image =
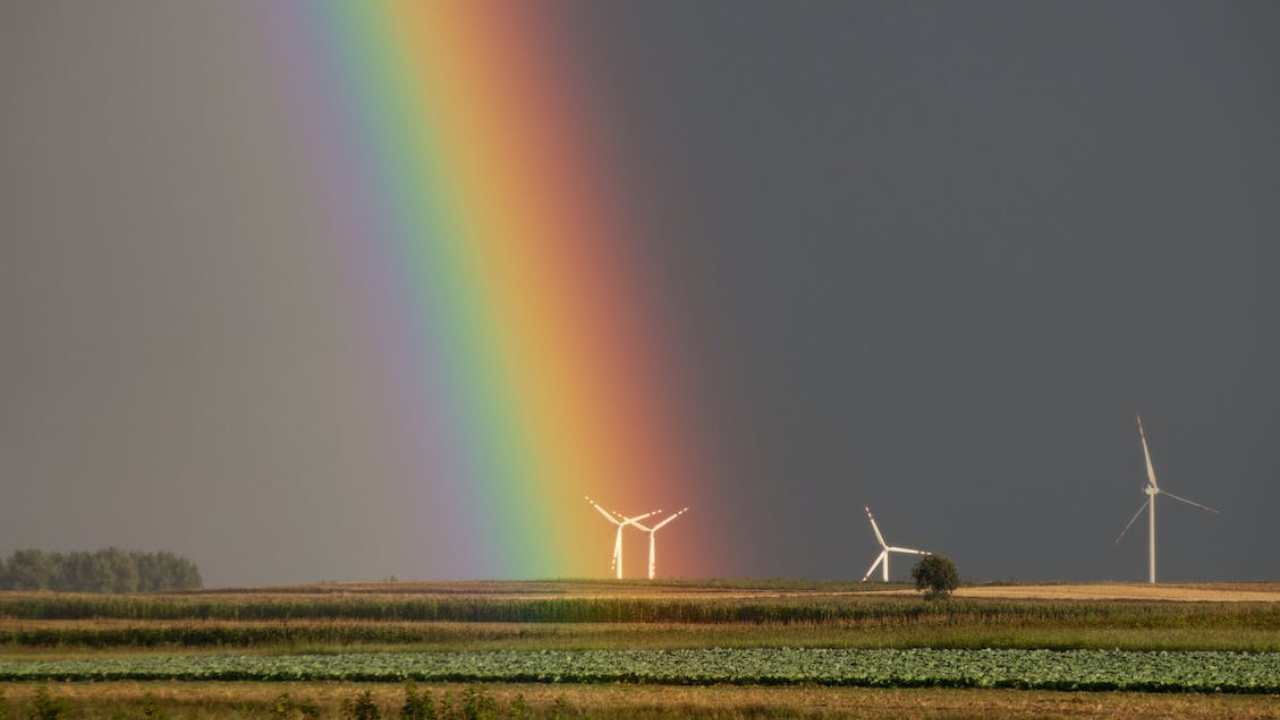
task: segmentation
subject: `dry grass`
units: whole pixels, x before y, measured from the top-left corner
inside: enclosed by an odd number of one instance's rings
[[[256,588],[227,588],[188,592],[132,596],[184,601],[247,602],[306,602],[347,597],[389,601],[411,597],[436,598],[472,598],[502,600],[602,599],[607,598],[681,600],[717,599],[834,598],[845,596],[916,595],[914,590],[903,584],[769,580],[630,581],[602,580],[561,580],[549,581],[360,582],[337,582]],[[965,586],[956,591],[957,597],[1005,599],[1181,601],[1186,602],[1280,602],[1280,582],[1200,583],[1150,585],[1143,583],[1066,583],[989,585]],[[53,598],[61,596],[84,597],[78,594],[43,592],[0,592],[0,598]]]
[[[1280,696],[1162,695],[1131,693],[1063,693],[1034,691],[785,687],[716,687],[570,686],[497,684],[485,686],[485,691],[506,705],[521,694],[535,710],[545,710],[560,697],[591,717],[662,717],[991,718],[1111,717],[1116,718],[1280,718]],[[53,685],[54,694],[86,707],[139,703],[149,694],[161,705],[201,717],[246,716],[246,710],[264,710],[280,693],[287,692],[295,699],[318,703],[328,716],[334,716],[341,701],[369,688],[387,717],[404,697],[397,685],[377,684],[360,685],[321,683],[126,683]],[[35,685],[10,685],[3,688],[12,704],[25,703],[35,691]],[[422,685],[438,694],[462,691],[460,685]]]
[[[334,583],[255,589],[225,589],[186,594],[187,597],[203,595],[273,597],[318,595],[427,596],[470,596],[503,599],[602,598],[607,597],[678,599],[699,599],[712,598],[735,599],[805,597],[835,597],[847,595],[897,594],[914,595],[915,591],[902,584],[760,580],[657,581],[568,580],[564,581],[365,582]],[[1280,602],[1280,582],[1256,582],[1252,583],[1196,583],[1151,585],[1143,583],[1020,584],[969,586],[956,591],[959,597],[1012,599],[1133,600],[1199,602]]]
[[[395,581],[373,582],[325,582],[305,585],[252,588],[225,588],[183,593],[187,596],[226,596],[281,597],[297,595],[448,596],[463,596],[505,599],[591,598],[610,597],[643,598],[694,598],[717,597],[731,598],[776,597],[794,595],[860,593],[907,588],[904,584],[870,585],[849,581],[811,581],[778,579],[634,580],[590,579],[569,579],[540,581]]]
[[[964,587],[956,591],[957,597],[983,599],[1097,600],[1119,600],[1185,602],[1280,602],[1280,583],[1262,583],[1163,585],[1106,583],[1088,584],[986,586]]]

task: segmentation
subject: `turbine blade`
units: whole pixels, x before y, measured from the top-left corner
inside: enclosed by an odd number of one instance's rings
[[[1126,525],[1118,537],[1116,538],[1115,543],[1118,544],[1136,520],[1151,501],[1151,496],[1141,504],[1137,511],[1131,519]]]
[[[1158,489],[1158,485],[1144,428],[1139,414],[1137,420],[1145,458],[1148,477],[1150,485]]]
[[[653,532],[657,530],[669,523],[673,521],[681,515],[688,511],[689,507],[686,507],[663,520],[652,528]]]
[[[636,516],[628,517],[618,516],[622,517],[622,521],[619,525],[624,526],[630,524],[635,525],[637,520],[642,520],[658,513],[662,510],[656,510]]]
[[[884,550],[878,555],[873,563],[864,576],[861,582],[865,582],[871,575],[885,558],[888,551]]]
[[[602,507],[589,497],[584,496],[586,500],[610,522],[615,525],[619,525],[619,521],[615,519],[611,513]]]
[[[878,541],[883,548],[888,547],[868,506],[864,506],[864,508],[872,526]]]
[[[1173,494],[1166,491],[1161,491],[1161,494],[1193,506],[1219,515],[1221,512],[1215,509],[1193,501]]]
[[[924,551],[914,549],[891,546],[885,549],[889,552],[896,552],[906,554],[924,555],[931,554]]]

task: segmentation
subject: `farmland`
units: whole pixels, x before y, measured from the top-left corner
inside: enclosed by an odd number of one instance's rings
[[[264,682],[294,684],[313,695],[318,688],[398,686],[408,679],[441,689],[451,683],[478,683],[502,697],[512,687],[557,688],[604,715],[661,717],[664,708],[628,702],[606,711],[595,687],[650,687],[649,699],[676,688],[707,687],[701,698],[716,696],[751,717],[794,716],[785,686],[810,695],[888,692],[941,703],[955,693],[975,693],[1015,714],[1032,693],[1067,703],[1063,696],[1107,692],[1099,710],[1126,692],[1152,698],[1180,694],[1178,714],[1214,716],[1224,693],[1245,696],[1226,715],[1263,717],[1280,692],[1280,606],[1275,585],[1161,586],[1162,599],[1139,599],[1143,585],[965,587],[949,602],[924,602],[900,587],[780,581],[652,584],[574,581],[531,583],[372,583],[130,596],[0,592],[0,678],[24,698],[37,683],[58,682],[69,694],[85,680],[102,687],[168,688],[179,706],[183,687],[222,688],[231,695]],[[774,698],[761,705],[738,701],[746,696]],[[835,716],[859,714],[837,707]]]
[[[783,684],[848,685],[879,687],[1001,687],[1025,689],[1280,693],[1280,655],[1212,652],[1159,653],[1110,651],[988,650],[859,650],[812,648],[742,648],[734,649],[650,650],[520,651],[243,656],[231,655],[167,656],[0,662],[0,681],[221,680],[495,682],[779,685]]]
[[[480,690],[508,710],[521,698],[532,711],[524,717],[539,717],[568,717],[646,719],[703,718],[721,720],[792,718],[960,718],[989,717],[1038,719],[1047,717],[1180,718],[1211,720],[1276,718],[1275,697],[1253,695],[967,689],[782,686],[703,686],[496,684],[485,684]],[[149,710],[185,720],[300,717],[278,712],[282,696],[298,705],[314,705],[320,717],[341,717],[343,704],[358,692],[369,691],[384,717],[395,717],[404,701],[404,686],[392,684],[299,683],[112,682],[55,684],[52,690],[80,720],[115,720],[146,717]],[[12,708],[28,704],[41,686],[15,683],[0,689]],[[460,699],[469,686],[444,683],[430,686],[438,703],[447,696]]]

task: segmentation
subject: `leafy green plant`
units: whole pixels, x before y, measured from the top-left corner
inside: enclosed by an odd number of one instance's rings
[[[331,654],[327,655],[209,655],[183,656],[143,655],[61,660],[0,660],[0,681],[36,682],[54,680],[117,681],[360,681],[491,682],[691,684],[802,684],[901,687],[996,687],[1048,689],[1280,693],[1280,654],[1212,651],[1162,652],[1096,650],[962,649],[870,649],[765,647],[650,650],[573,650]],[[457,699],[446,694],[437,708],[437,718],[482,717],[493,711],[492,699],[474,688]],[[343,704],[346,720],[378,720],[381,713],[367,691]],[[57,720],[39,715],[32,720]]]

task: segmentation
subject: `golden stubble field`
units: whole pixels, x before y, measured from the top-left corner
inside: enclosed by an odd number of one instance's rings
[[[372,596],[479,597],[493,599],[523,599],[624,598],[685,600],[808,597],[871,596],[883,594],[913,595],[916,591],[902,584],[887,585],[840,582],[726,581],[562,581],[376,582],[323,583],[255,589],[228,588],[186,593],[182,597],[216,596],[226,599],[239,596],[304,599],[317,596]],[[1009,599],[1186,602],[1280,602],[1280,582],[1162,584],[1101,582],[1095,583],[1004,584],[964,586],[955,592],[956,597],[980,599]]]
[[[1065,600],[1113,600],[1179,602],[1280,602],[1280,583],[1191,584],[1183,585],[1099,583],[1095,584],[1064,584],[989,586],[964,587],[958,590],[955,596],[963,598]]]

